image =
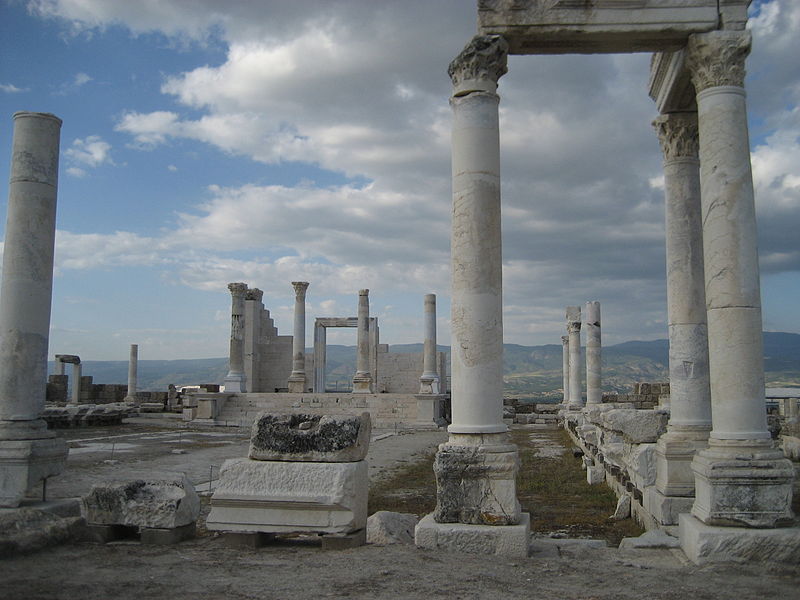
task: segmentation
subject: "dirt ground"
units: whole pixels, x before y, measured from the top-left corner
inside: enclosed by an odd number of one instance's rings
[[[72,543],[0,561],[0,599],[5,600],[93,600],[196,599],[391,598],[432,599],[525,598],[571,600],[626,599],[701,599],[800,598],[800,566],[766,565],[692,566],[679,549],[620,550],[612,547],[590,548],[565,542],[560,546],[534,543],[532,555],[526,559],[508,559],[490,556],[435,552],[404,545],[382,546],[369,545],[347,550],[323,551],[317,542],[306,540],[282,540],[258,549],[227,548],[222,537],[202,531],[199,537],[172,547],[149,546],[128,540],[106,544]],[[109,431],[83,430],[69,432],[73,448],[95,448],[71,455],[67,473],[48,485],[49,497],[79,493],[94,480],[108,476],[184,466],[197,486],[208,481],[209,465],[219,465],[224,457],[242,456],[246,451],[246,436],[232,430],[216,436],[194,435],[185,430],[176,442],[172,432],[139,426]],[[383,477],[434,448],[446,435],[440,431],[392,436],[373,441],[370,448],[371,478]],[[91,446],[114,440],[114,458],[109,447]],[[77,441],[108,436],[108,440]]]

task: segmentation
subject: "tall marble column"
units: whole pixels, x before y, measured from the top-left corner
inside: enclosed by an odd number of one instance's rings
[[[289,392],[294,393],[302,393],[306,391],[305,354],[305,313],[306,293],[309,283],[307,282],[292,282],[295,293],[293,340],[293,358],[292,371],[288,381]]]
[[[58,375],[65,375],[65,370],[64,363],[57,354],[55,360],[55,374]]]
[[[50,431],[41,416],[45,403],[49,330],[51,308],[60,132],[61,120],[51,114],[19,112],[14,114],[14,126],[7,220],[3,255],[2,288],[0,292],[0,507],[17,507],[30,488],[40,481],[63,471],[67,455],[66,442]]]
[[[130,347],[129,363],[128,368],[128,378],[127,397],[133,399],[135,396],[137,390],[138,368],[138,344],[131,344]]]
[[[667,304],[669,339],[670,418],[667,433],[659,438],[656,451],[657,472],[656,487],[663,496],[689,497],[694,495],[694,474],[691,469],[691,462],[696,451],[706,447],[711,424],[711,407],[708,366],[708,344],[703,257],[703,245],[697,113],[691,112],[660,115],[654,123],[664,157],[667,273]],[[661,523],[674,524],[676,511],[665,510]]]
[[[507,525],[520,523],[522,516],[516,497],[515,475],[518,469],[518,453],[502,420],[503,378],[502,261],[499,132],[497,82],[507,70],[507,43],[500,36],[476,36],[448,67],[454,90],[450,102],[453,113],[452,150],[453,199],[451,249],[452,271],[452,423],[449,427],[449,441],[439,446],[434,466],[437,479],[437,505],[433,518],[438,523],[461,523],[487,525]]]
[[[596,301],[587,301],[585,307],[586,337],[586,404],[600,404],[602,400],[601,368],[601,320],[600,303]]]
[[[327,328],[315,320],[314,333],[314,370],[313,389],[314,393],[325,393],[326,347],[326,336]]]
[[[353,379],[353,393],[373,393],[373,381],[370,371],[369,315],[369,289],[363,289],[359,291],[359,297],[357,319],[357,366],[356,373]]]
[[[80,359],[72,363],[72,376],[71,399],[71,404],[79,404],[81,401],[81,391],[82,365]]]
[[[436,294],[425,294],[423,305],[424,329],[423,362],[423,372],[420,378],[420,394],[439,394],[440,386],[439,375],[437,369],[437,348],[436,325]]]
[[[581,308],[578,306],[568,306],[566,309],[566,316],[567,328],[569,336],[569,401],[568,408],[571,410],[577,410],[583,407],[581,373]]]
[[[224,380],[225,392],[246,393],[246,379],[244,369],[244,304],[247,287],[245,283],[236,282],[227,284],[232,296],[230,345],[229,362],[229,371]]]
[[[744,87],[745,59],[750,49],[751,37],[749,31],[716,31],[689,36],[685,60],[697,93],[701,195],[712,417],[712,427],[707,448],[694,456],[695,498],[691,514],[707,525],[743,525],[757,527],[772,527],[792,520],[791,501],[794,472],[790,462],[774,447],[766,423],[761,306],[755,213]]]
[[[569,371],[569,336],[561,336],[562,346],[562,359],[563,397],[562,404],[565,408],[569,402],[569,380],[570,376]]]

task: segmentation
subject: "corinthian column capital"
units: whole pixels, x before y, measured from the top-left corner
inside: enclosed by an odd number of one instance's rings
[[[243,297],[246,292],[248,288],[246,283],[237,282],[235,283],[229,283],[228,288],[234,298],[239,297]]]
[[[673,113],[658,116],[653,122],[664,157],[665,162],[677,159],[686,158],[697,159],[699,148],[698,122],[696,113]]]
[[[697,93],[712,87],[728,86],[743,87],[745,74],[745,60],[751,49],[751,35],[749,31],[720,30],[701,34],[690,34],[686,50],[686,64],[691,73],[692,80]]]
[[[306,291],[309,286],[309,282],[304,282],[296,281],[291,283],[295,291],[296,299],[304,300],[306,295]]]
[[[500,77],[507,72],[507,64],[508,44],[503,37],[496,35],[479,35],[472,38],[462,51],[449,65],[448,72],[454,87],[454,96],[465,95],[471,92],[480,91],[494,92]]]

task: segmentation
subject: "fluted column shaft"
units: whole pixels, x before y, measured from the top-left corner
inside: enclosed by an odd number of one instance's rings
[[[226,392],[246,392],[246,385],[244,367],[244,305],[247,288],[246,283],[236,282],[227,285],[232,297],[231,318],[231,327],[229,361],[230,361],[229,370],[224,382]]]
[[[291,282],[295,292],[295,297],[293,331],[293,341],[292,345],[293,351],[292,359],[293,357],[292,371],[288,381],[289,391],[295,393],[301,393],[305,391],[306,385],[305,360],[305,313],[306,293],[309,283],[307,282]]]
[[[356,373],[353,379],[353,393],[372,393],[372,377],[370,371],[370,347],[369,324],[369,289],[361,289],[359,293],[357,320],[357,358]]]

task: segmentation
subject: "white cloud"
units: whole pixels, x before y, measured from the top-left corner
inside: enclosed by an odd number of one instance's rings
[[[77,178],[81,178],[87,175],[87,168],[96,168],[105,164],[114,165],[111,155],[111,145],[103,140],[100,136],[94,135],[82,139],[77,137],[70,146],[64,153],[70,166],[66,170],[67,173]]]
[[[20,88],[12,84],[0,84],[0,92],[11,94],[20,93],[30,91],[26,88]]]
[[[264,2],[149,0],[133,3],[104,0],[39,0],[31,4],[42,14],[66,19],[79,30],[123,24],[136,34],[153,31],[206,43],[213,38],[228,49],[223,61],[165,75],[161,111],[132,106],[115,125],[139,148],[148,149],[177,140],[200,142],[243,159],[274,165],[297,160],[369,182],[328,187],[251,184],[210,188],[205,201],[179,215],[169,240],[116,233],[109,237],[60,237],[61,268],[107,268],[124,264],[165,264],[185,286],[212,291],[235,279],[289,290],[285,282],[306,278],[324,299],[364,287],[398,294],[448,290],[450,197],[450,118],[446,66],[474,32],[474,3],[457,2]],[[509,73],[500,80],[504,231],[504,285],[507,340],[523,343],[559,340],[563,327],[563,306],[600,298],[609,338],[666,336],[663,219],[663,177],[659,145],[650,125],[656,109],[646,94],[649,56],[511,56]],[[755,44],[748,64],[748,100],[753,122],[753,167],[758,206],[763,269],[772,273],[800,268],[796,232],[800,226],[800,112],[800,35],[800,2],[773,0],[751,22]],[[83,156],[101,156],[82,148]]]

